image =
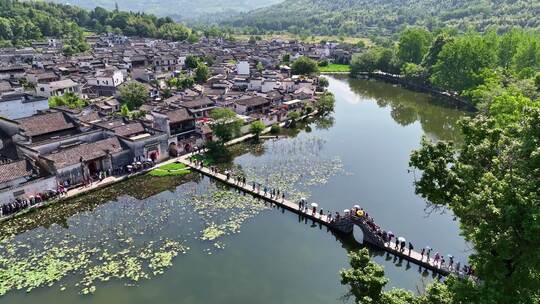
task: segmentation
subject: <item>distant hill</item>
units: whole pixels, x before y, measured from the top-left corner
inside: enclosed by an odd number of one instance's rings
[[[237,27],[244,27],[252,33],[272,31],[288,31],[294,33],[318,34],[323,35],[372,35],[391,34],[408,25],[418,25],[434,28],[445,26],[453,26],[463,30],[471,27],[480,31],[493,26],[503,30],[509,27],[516,26],[531,28],[540,28],[540,0],[453,0],[449,1],[433,0],[287,0],[282,3],[259,9],[232,17],[221,24]]]
[[[92,9],[98,6],[111,10],[115,8],[116,2],[120,10],[128,11],[143,12],[160,16],[168,16],[178,20],[192,20],[204,16],[213,15],[234,14],[240,12],[245,12],[263,7],[268,6],[282,2],[284,0],[47,0],[51,2],[74,5],[89,9]]]

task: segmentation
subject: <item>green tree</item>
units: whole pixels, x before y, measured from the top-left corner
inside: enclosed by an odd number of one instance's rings
[[[441,33],[435,38],[427,53],[425,55],[422,61],[422,65],[427,71],[428,75],[432,75],[432,67],[438,62],[439,55],[443,48],[447,43],[452,41],[454,38],[450,36],[446,33]]]
[[[327,88],[329,86],[329,82],[327,78],[323,77],[319,77],[318,79],[318,83],[320,87],[325,88]]]
[[[412,154],[410,165],[422,171],[422,176],[415,183],[417,193],[435,205],[444,206],[452,210],[459,220],[462,233],[475,249],[469,261],[481,279],[481,284],[455,281],[453,285],[447,285],[456,299],[453,303],[533,303],[540,295],[540,278],[537,267],[540,263],[540,257],[537,253],[540,248],[540,227],[537,220],[540,216],[540,206],[537,201],[540,196],[540,179],[538,175],[540,168],[540,155],[537,150],[540,140],[540,110],[536,108],[523,108],[519,117],[508,120],[498,118],[500,107],[494,107],[488,114],[464,119],[460,125],[464,137],[463,144],[458,146],[444,142],[432,143],[424,139],[420,149]],[[517,104],[517,108],[521,107],[522,101],[510,101],[504,107],[503,113],[513,112],[506,109],[508,105]]]
[[[159,37],[161,38],[170,40],[175,41],[183,41],[187,39],[191,33],[191,31],[186,27],[180,24],[176,23],[166,23],[159,28],[158,33]]]
[[[209,70],[207,66],[203,63],[202,62],[198,64],[195,75],[195,79],[197,83],[202,84],[206,82],[209,76]]]
[[[514,66],[518,74],[524,70],[529,70],[530,72],[522,74],[527,76],[523,78],[528,78],[528,76],[532,76],[535,74],[534,71],[540,69],[540,37],[534,36],[526,36],[526,39],[522,39],[521,43],[517,47],[513,60]]]
[[[121,107],[120,111],[120,115],[128,118],[130,117],[130,113],[131,113],[127,105],[128,104],[123,104]]]
[[[497,49],[490,41],[489,37],[482,36],[477,33],[468,33],[468,34],[458,37],[452,41],[445,44],[442,50],[439,54],[437,63],[433,67],[433,73],[430,80],[437,86],[447,89],[458,91],[462,91],[474,87],[483,82],[479,75],[482,70],[488,68],[495,68],[497,61]]]
[[[123,86],[119,90],[119,98],[122,104],[125,104],[131,110],[137,109],[148,99],[149,93],[145,86],[138,82],[130,82]]]
[[[384,72],[396,74],[400,72],[400,68],[398,62],[395,50],[392,48],[373,48],[359,54],[354,55],[351,61],[351,73],[355,74],[361,72],[373,72],[379,70]]]
[[[341,271],[341,284],[349,286],[349,293],[355,297],[358,303],[381,303],[382,293],[384,286],[388,283],[388,279],[384,275],[384,269],[379,265],[371,261],[368,249],[364,248],[359,251],[350,253],[349,256],[351,268]]]
[[[521,120],[523,112],[526,108],[535,107],[539,107],[540,105],[539,103],[535,102],[524,96],[520,94],[512,94],[508,92],[503,92],[500,96],[496,96],[493,100],[489,107],[490,116],[496,121],[499,126],[505,126],[510,124],[519,122]]]
[[[250,45],[255,45],[257,41],[255,37],[254,36],[250,36],[249,39],[249,41],[248,41]]]
[[[314,74],[318,72],[318,67],[317,62],[305,56],[301,56],[295,61],[293,63],[291,67],[292,69],[292,73],[296,75],[310,75]]]
[[[282,57],[282,62],[287,63],[291,62],[290,61],[290,54],[284,54]]]
[[[211,127],[213,134],[219,138],[221,142],[225,142],[229,141],[240,134],[240,129],[242,125],[242,121],[238,117],[235,112],[230,109],[226,108],[217,108],[211,111],[210,116],[213,120]]]
[[[252,122],[250,126],[250,133],[255,134],[255,137],[257,141],[264,130],[266,127],[262,121],[258,120],[253,122]]]
[[[513,28],[501,37],[500,45],[498,53],[499,61],[499,65],[505,68],[507,68],[511,66],[514,57],[521,42],[524,38],[524,34],[521,29]]]
[[[185,67],[189,69],[193,69],[197,68],[197,67],[199,63],[199,58],[195,56],[191,55],[188,55],[186,58],[185,63]]]
[[[260,73],[262,73],[264,69],[264,67],[262,63],[260,62],[258,62],[256,66],[257,71]]]
[[[188,43],[193,44],[197,43],[198,41],[199,43],[200,38],[197,34],[192,32],[193,33],[190,33],[187,39]]]
[[[423,80],[425,77],[426,72],[424,68],[420,65],[419,65],[412,63],[405,63],[402,68],[401,74],[407,78],[407,79],[414,80]]]
[[[321,95],[315,103],[315,107],[320,114],[324,115],[334,111],[335,101],[334,95],[330,92],[326,91]]]
[[[430,47],[432,40],[431,33],[426,30],[422,28],[414,27],[410,27],[405,30],[401,35],[398,45],[398,50],[397,55],[400,60],[405,63],[409,63],[420,64],[425,55],[428,51]]]
[[[56,96],[49,98],[48,102],[50,107],[54,107],[65,106],[71,109],[81,109],[87,106],[87,102],[76,95],[74,93],[68,92],[61,96]]]

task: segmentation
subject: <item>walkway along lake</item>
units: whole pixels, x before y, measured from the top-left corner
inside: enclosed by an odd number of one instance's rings
[[[184,177],[154,178],[143,176],[78,198],[71,202],[45,209],[2,225],[0,235],[15,233],[9,241],[19,253],[19,260],[33,266],[33,253],[48,252],[43,262],[71,257],[76,268],[49,287],[36,288],[27,294],[24,290],[7,292],[1,299],[2,303],[147,303],[151,301],[169,303],[337,303],[345,294],[347,289],[339,284],[339,270],[348,266],[347,251],[357,249],[359,245],[351,237],[339,237],[288,212],[282,212],[195,173]],[[330,76],[330,90],[335,93],[337,101],[333,119],[317,120],[287,138],[266,141],[259,145],[246,144],[233,147],[239,154],[229,168],[261,182],[285,190],[291,199],[305,196],[326,210],[342,210],[356,204],[363,206],[379,224],[414,242],[417,249],[427,245],[444,254],[452,254],[461,262],[470,253],[451,214],[426,213],[426,202],[414,194],[414,175],[407,172],[410,152],[418,147],[422,134],[434,139],[460,139],[455,129],[456,120],[466,113],[438,106],[426,95],[405,90],[385,83]],[[375,261],[383,265],[392,285],[417,291],[433,278],[430,273],[418,273],[418,267],[396,260],[374,249]],[[13,263],[5,241],[0,246],[3,262]],[[81,251],[91,256],[82,263],[76,258]],[[80,295],[85,288],[94,295]],[[35,276],[35,266],[27,272]],[[55,254],[52,248],[56,248],[64,254]],[[138,277],[143,272],[148,279]],[[179,254],[168,262],[173,253]]]

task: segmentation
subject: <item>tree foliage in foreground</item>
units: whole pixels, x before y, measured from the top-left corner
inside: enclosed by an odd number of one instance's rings
[[[459,291],[462,295],[477,296],[473,303],[536,303],[540,298],[540,258],[538,254],[540,244],[540,109],[527,107],[529,103],[520,96],[506,95],[504,100],[496,101],[488,114],[465,119],[460,123],[464,138],[464,144],[458,147],[450,143],[441,142],[435,143],[423,140],[421,148],[412,154],[410,165],[422,171],[422,176],[416,183],[416,192],[435,205],[450,208],[459,219],[462,232],[466,239],[474,245],[475,251],[469,258],[482,282]],[[450,289],[455,298],[457,291]]]

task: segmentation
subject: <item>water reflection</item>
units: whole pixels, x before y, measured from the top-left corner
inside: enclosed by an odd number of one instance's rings
[[[431,138],[450,141],[461,141],[459,134],[456,129],[456,122],[465,114],[461,110],[450,107],[446,107],[441,101],[426,94],[406,90],[398,86],[383,82],[363,79],[337,78],[348,82],[351,91],[359,95],[361,100],[372,102],[374,99],[380,108],[390,108],[392,118],[399,124],[403,126],[407,126],[417,121],[420,123],[425,133]],[[447,108],[442,111],[441,108]]]

